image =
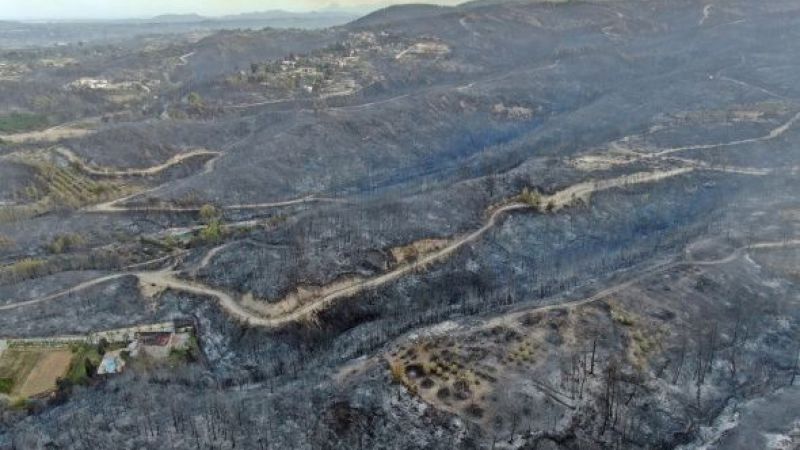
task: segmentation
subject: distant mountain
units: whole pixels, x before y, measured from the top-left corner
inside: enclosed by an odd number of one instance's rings
[[[198,14],[166,14],[162,15],[156,16],[148,20],[148,22],[169,23],[187,23],[196,22],[206,20],[208,19]]]
[[[358,27],[365,27],[372,26],[384,23],[405,21],[424,18],[428,19],[442,13],[446,13],[455,9],[454,7],[426,4],[404,4],[400,5],[390,6],[371,13],[353,22],[352,25]]]
[[[174,14],[160,15],[144,21],[150,23],[177,23],[181,24],[203,22],[238,22],[259,21],[263,22],[282,21],[291,21],[312,20],[342,18],[351,20],[357,18],[357,14],[331,9],[332,10],[304,12],[293,12],[282,10],[274,10],[251,12],[220,16],[204,16],[197,14]]]
[[[338,16],[354,16],[352,14],[337,10],[315,11],[300,13],[281,10],[271,10],[269,11],[245,13],[240,14],[223,16],[218,19],[225,20],[267,20],[286,19],[309,18],[329,17]]]
[[[320,29],[347,24],[360,16],[336,10],[301,13],[273,10],[215,17],[196,14],[166,14],[149,18],[102,20],[98,19],[27,22],[0,21],[0,49],[29,47],[81,42],[88,43],[99,41],[107,42],[124,40],[145,34],[175,34],[233,29]]]

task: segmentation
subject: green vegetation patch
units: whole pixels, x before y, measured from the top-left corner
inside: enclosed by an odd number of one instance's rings
[[[69,233],[56,236],[47,246],[47,250],[51,253],[58,254],[74,249],[83,245],[86,241],[81,235],[74,233]]]
[[[86,344],[79,344],[70,347],[74,355],[69,369],[65,378],[69,382],[74,385],[83,384],[88,383],[102,360],[102,356],[99,352],[97,347]]]
[[[0,133],[14,133],[25,132],[45,128],[49,125],[49,121],[47,117],[39,114],[25,113],[10,113],[12,114],[0,115]]]
[[[199,236],[202,241],[208,243],[214,243],[219,242],[222,238],[223,233],[222,226],[219,220],[214,219],[204,227],[201,230]]]
[[[180,349],[176,348],[171,349],[168,357],[169,361],[172,365],[178,365],[192,363],[197,361],[199,353],[199,345],[195,336],[191,335],[188,340],[186,347]]]
[[[0,359],[0,392],[7,393],[11,393],[14,387],[22,384],[35,366],[39,358],[39,353],[35,351],[28,351],[14,348],[10,348],[5,351]]]
[[[8,377],[0,377],[0,393],[5,394],[10,394],[15,384],[13,379]]]
[[[42,275],[44,272],[46,261],[41,259],[26,258],[5,267],[0,273],[1,274],[6,274],[12,279],[17,281],[36,277]]]

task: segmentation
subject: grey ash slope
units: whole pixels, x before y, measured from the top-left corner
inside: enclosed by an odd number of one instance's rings
[[[521,163],[527,158],[551,153],[554,141],[561,156],[648,127],[647,119],[658,114],[710,106],[734,100],[743,103],[760,100],[765,96],[745,87],[708,78],[718,72],[745,70],[738,66],[740,51],[768,53],[786,43],[787,35],[765,32],[759,21],[792,20],[769,15],[752,17],[742,24],[697,29],[697,11],[690,8],[670,8],[656,15],[659,25],[639,15],[634,5],[618,4],[620,18],[605,5],[581,3],[574,5],[519,5],[447,11],[422,20],[383,22],[386,28],[408,36],[432,36],[453,47],[446,63],[456,68],[443,71],[439,63],[424,61],[404,64],[377,57],[373,63],[385,69],[384,91],[409,92],[407,97],[397,98],[362,108],[331,107],[314,115],[306,111],[295,117],[297,124],[278,133],[270,129],[259,131],[218,164],[221,169],[184,182],[166,197],[176,198],[193,189],[210,201],[275,201],[305,192],[328,194],[364,192],[366,186],[402,188],[409,183],[416,184],[420,175],[448,183],[464,177],[454,167],[472,166],[479,176],[492,172],[479,167],[510,167]],[[533,118],[517,122],[505,120],[491,113],[495,104],[531,108]],[[481,38],[473,40],[459,21],[466,18]],[[774,81],[779,91],[789,94],[793,88],[788,79]],[[227,185],[232,170],[237,174],[236,186]],[[300,183],[285,182],[279,172],[288,170],[287,177]],[[290,172],[302,169],[302,177]]]
[[[127,67],[171,63],[157,100],[130,118],[110,121],[89,135],[56,142],[97,167],[147,168],[201,146],[221,155],[180,166],[157,177],[123,178],[139,195],[119,201],[118,210],[62,209],[0,226],[0,233],[18,244],[0,251],[4,261],[43,258],[49,271],[24,280],[2,280],[0,307],[28,301],[104,274],[124,272],[122,266],[167,256],[151,268],[173,270],[183,284],[221,292],[257,319],[281,317],[274,309],[296,307],[292,295],[403,270],[406,257],[419,258],[438,240],[457,242],[487,227],[451,253],[384,283],[375,283],[275,328],[237,319],[222,297],[176,288],[146,299],[134,273],[51,302],[4,310],[0,321],[10,335],[62,334],[190,315],[199,325],[203,358],[197,365],[129,372],[121,377],[76,390],[67,399],[33,405],[39,415],[9,409],[0,414],[0,448],[662,448],[761,445],[772,435],[791,436],[795,418],[771,422],[762,399],[776,399],[789,416],[799,410],[791,382],[800,340],[798,240],[800,238],[800,8],[792,1],[707,3],[692,0],[551,3],[478,1],[450,8],[415,5],[389,8],[341,27],[316,31],[234,31],[145,52],[147,58],[95,56],[90,69],[124,74]],[[283,99],[247,73],[282,62],[290,53],[325,54],[356,44],[361,91],[321,99],[312,92]],[[513,205],[526,188],[548,193],[636,173],[680,173],[654,182],[632,182],[572,198],[563,208],[520,209],[493,217],[499,205]],[[218,240],[186,237],[186,228],[209,229],[197,210],[202,203],[214,203],[227,230]],[[80,248],[53,256],[46,250],[55,233],[83,233],[92,238]],[[4,162],[0,174],[14,174],[5,185],[21,186],[30,175]],[[4,152],[49,151],[50,144],[3,145]],[[728,435],[716,428],[741,407],[740,424]],[[44,71],[42,77],[63,81],[81,70]],[[167,273],[139,268],[154,280]],[[202,98],[202,109],[188,100],[191,92]],[[94,251],[110,250],[117,258],[99,257]]]

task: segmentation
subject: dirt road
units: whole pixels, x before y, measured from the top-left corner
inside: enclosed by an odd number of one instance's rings
[[[528,204],[514,202],[500,207],[492,212],[483,226],[473,232],[454,240],[446,246],[424,256],[412,263],[402,266],[383,274],[367,279],[360,279],[334,285],[335,287],[328,289],[323,288],[317,295],[307,300],[299,307],[277,318],[267,319],[244,308],[229,294],[223,291],[196,283],[176,278],[175,273],[170,271],[142,272],[134,273],[142,281],[157,286],[170,288],[217,298],[224,309],[230,314],[253,325],[272,327],[296,321],[326,307],[336,300],[353,296],[366,290],[377,288],[446,258],[468,244],[476,241],[496,225],[499,218],[509,212],[532,208]],[[552,202],[556,210],[571,203],[577,198],[581,198],[598,191],[636,184],[651,182],[690,172],[693,168],[683,168],[670,170],[637,173],[606,180],[597,180],[576,184],[544,198],[546,202]],[[78,291],[97,284],[127,275],[127,273],[109,276],[83,283],[68,290],[40,299],[17,303],[0,309],[11,309],[50,300],[59,296]],[[211,249],[204,259],[210,260],[221,248]]]
[[[406,274],[453,253],[462,246],[477,239],[495,225],[499,216],[507,212],[529,208],[529,205],[514,203],[495,210],[485,225],[478,230],[455,241],[446,247],[415,262],[374,278],[357,282],[331,292],[283,316],[275,318],[265,318],[245,308],[231,295],[224,291],[190,281],[178,279],[175,272],[169,270],[114,274],[85,282],[63,291],[37,299],[15,303],[0,307],[0,310],[9,310],[49,301],[109,281],[128,275],[136,275],[141,282],[160,287],[216,298],[221,306],[228,314],[253,326],[278,327],[297,321],[327,306],[337,299],[352,296],[366,289],[377,287],[397,279]],[[596,302],[633,285],[657,273],[679,266],[709,266],[727,264],[739,258],[749,249],[768,249],[800,246],[800,239],[754,243],[734,250],[730,255],[717,260],[695,261],[691,260],[672,262],[658,265],[623,283],[604,289],[589,297],[571,302],[548,305],[515,313],[526,314],[533,312],[543,312],[563,308],[573,308]],[[204,259],[214,256],[222,248],[218,247],[209,252]]]
[[[202,208],[199,206],[190,206],[186,207],[174,206],[120,206],[119,204],[128,201],[133,198],[162,188],[165,185],[161,185],[154,188],[138,192],[121,198],[98,204],[85,207],[82,211],[93,213],[113,213],[136,212],[198,212]],[[284,207],[308,203],[330,203],[345,202],[345,200],[325,197],[319,197],[311,195],[295,199],[283,201],[246,204],[237,204],[221,206],[220,208],[224,210],[232,210],[265,209]],[[187,227],[187,229],[197,229],[202,227]],[[215,160],[211,159],[209,163]]]
[[[800,112],[798,112],[786,122],[772,130],[766,135],[759,137],[712,144],[706,144],[669,148],[653,153],[647,154],[643,154],[643,158],[661,157],[675,153],[692,150],[699,150],[735,146],[772,140],[781,136],[787,132],[800,118]]]
[[[216,289],[200,284],[176,278],[174,272],[163,271],[158,272],[143,272],[136,274],[142,283],[149,283],[154,286],[162,287],[195,294],[199,295],[215,297],[217,298],[222,308],[231,316],[255,326],[274,327],[282,324],[281,320],[274,320],[266,319],[256,315],[242,307],[231,295],[221,290]]]
[[[487,322],[484,326],[488,328],[498,325],[502,322],[516,319],[523,315],[545,312],[561,309],[572,309],[599,301],[641,282],[652,276],[673,268],[697,266],[714,266],[728,264],[742,257],[748,249],[764,249],[785,248],[800,246],[800,239],[772,242],[764,242],[747,245],[733,250],[730,254],[722,258],[713,260],[692,260],[674,261],[657,265],[624,282],[605,289],[601,290],[589,297],[569,302],[552,304],[534,308],[521,309],[509,315],[504,315]]]
[[[58,292],[36,299],[18,302],[0,306],[0,311],[9,310],[25,307],[41,303],[84,290],[93,286],[94,286],[129,275],[126,273],[119,273],[105,276],[84,282],[66,290]]]
[[[454,240],[446,246],[422,257],[410,264],[404,265],[388,272],[368,279],[358,279],[343,283],[334,284],[332,288],[320,290],[315,296],[304,300],[303,305],[273,321],[285,323],[297,320],[318,310],[323,309],[336,300],[351,297],[366,290],[377,288],[446,258],[469,243],[474,242],[495,226],[500,216],[509,212],[532,208],[528,204],[514,202],[503,206],[493,211],[484,225],[476,231]],[[650,182],[690,172],[693,168],[683,168],[663,171],[637,173],[607,180],[591,181],[572,186],[545,198],[543,204],[553,202],[553,209],[559,209],[571,203],[576,199],[598,191],[635,184]]]
[[[675,169],[646,172],[639,172],[609,179],[599,180],[592,180],[576,184],[548,196],[543,196],[542,201],[542,205],[553,205],[549,208],[554,211],[570,205],[577,199],[585,199],[592,194],[597,192],[619,187],[622,187],[651,182],[673,177],[691,172],[696,169],[692,167],[683,167]]]
[[[173,271],[133,272],[144,283],[217,298],[224,310],[233,316],[256,326],[273,327],[296,321],[324,308],[336,300],[353,296],[363,291],[380,287],[436,262],[445,259],[463,247],[476,241],[496,225],[501,215],[514,211],[532,208],[529,204],[514,202],[502,206],[492,211],[484,225],[471,233],[455,239],[442,248],[423,256],[412,263],[403,265],[383,274],[367,279],[357,279],[347,282],[334,284],[305,299],[299,307],[276,318],[266,318],[245,308],[228,293],[194,282],[178,279]],[[609,179],[585,181],[543,197],[541,205],[548,205],[548,209],[557,210],[573,204],[577,199],[585,199],[593,193],[610,189],[657,181],[691,172],[695,167],[683,167],[675,169],[633,173]],[[12,309],[43,302],[130,274],[120,273],[85,282],[65,291],[34,300],[26,301],[4,306],[0,310]],[[626,283],[600,292],[591,297],[568,304],[554,305],[548,308],[577,306],[595,301],[640,280],[646,273]],[[226,208],[238,208],[280,206],[318,200],[313,197],[306,197],[292,201],[249,205],[232,205]],[[758,243],[746,247],[751,249],[781,247],[800,244],[800,240]],[[739,254],[734,254],[722,260],[701,262],[691,261],[683,263],[700,265],[721,264],[732,261]],[[207,265],[216,254],[225,247],[221,246],[213,249],[201,260],[200,267]]]
[[[140,169],[126,169],[98,168],[89,166],[79,157],[70,150],[63,147],[57,147],[54,151],[65,158],[72,164],[76,165],[80,170],[88,174],[98,176],[120,177],[131,176],[149,176],[156,175],[164,171],[189,159],[201,156],[208,156],[210,155],[219,156],[221,152],[202,149],[198,149],[175,155],[163,163],[146,168]]]
[[[0,140],[7,142],[16,144],[30,142],[54,142],[62,139],[79,138],[94,133],[95,130],[85,127],[78,127],[79,124],[92,124],[100,120],[97,118],[89,118],[68,122],[43,130],[9,134],[0,134]]]

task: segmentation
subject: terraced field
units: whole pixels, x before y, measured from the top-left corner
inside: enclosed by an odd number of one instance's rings
[[[48,393],[56,388],[56,381],[67,373],[73,357],[73,353],[68,347],[62,346],[49,347],[27,346],[23,347],[17,346],[10,346],[0,357],[0,380],[7,380],[7,394],[13,397],[28,398]]]

